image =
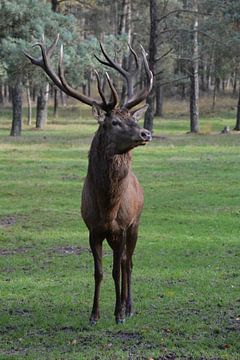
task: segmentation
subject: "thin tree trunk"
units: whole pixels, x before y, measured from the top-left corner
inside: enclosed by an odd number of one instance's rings
[[[121,10],[118,33],[119,35],[128,34],[128,41],[129,39],[130,41],[129,36],[131,36],[131,29],[130,25],[131,15],[131,0],[122,0],[121,9]]]
[[[51,0],[52,10],[54,12],[58,12],[59,2],[58,0]]]
[[[153,89],[147,98],[146,103],[148,104],[148,108],[145,114],[144,123],[144,128],[145,128],[152,132],[153,128],[154,110],[154,94]]]
[[[32,95],[32,100],[35,104],[36,100],[36,88],[34,85],[32,88],[32,93],[31,91]]]
[[[238,102],[237,109],[236,124],[234,130],[239,131],[240,131],[240,85],[239,87],[239,91]]]
[[[27,95],[28,111],[28,116],[27,125],[31,125],[32,121],[32,105],[30,91],[30,86],[28,83],[27,90]]]
[[[87,77],[87,96],[90,97],[91,95],[91,73],[89,73]]]
[[[12,90],[13,92],[12,86],[8,85],[8,102],[11,103],[12,103],[12,99],[13,101],[12,96]]]
[[[215,79],[213,92],[212,105],[212,111],[215,111],[215,108],[217,96],[217,86],[216,77]]]
[[[149,65],[150,69],[153,73],[154,75],[155,71],[155,61],[157,50],[156,46],[157,32],[157,0],[150,0],[150,31],[149,52]],[[145,114],[144,125],[144,127],[150,131],[154,130],[153,129],[154,107],[155,87],[155,83],[154,81],[153,87],[147,99],[147,102],[149,106],[148,109]]]
[[[53,91],[54,93],[54,105],[53,112],[53,116],[56,117],[58,116],[58,90],[54,87]]]
[[[199,76],[198,43],[198,17],[196,14],[195,16],[193,28],[193,53],[192,68],[191,70],[192,74],[190,78],[191,82],[190,91],[190,131],[193,133],[197,133],[199,130]],[[196,0],[194,2],[194,11],[198,11],[197,3]]]
[[[0,81],[0,105],[3,105],[4,103],[4,87],[2,83]]]
[[[132,12],[132,1],[130,0],[122,0],[121,7],[121,11],[119,24],[118,31],[118,35],[122,36],[123,35],[127,36],[127,40],[130,45],[132,41],[132,28],[131,24]],[[125,54],[122,59],[122,64],[123,68],[128,69],[128,71],[131,71],[132,62],[132,58],[129,50],[128,54]],[[122,87],[120,103],[123,104],[125,101],[127,88],[126,90],[126,83],[124,82]]]
[[[7,101],[8,97],[8,88],[7,84],[4,84],[4,91],[3,96],[4,94],[4,100]]]
[[[12,117],[12,127],[11,129],[10,136],[19,136],[21,135],[22,125],[22,93],[21,84],[19,80],[12,88],[12,110],[13,108]]]
[[[237,93],[237,68],[234,72],[233,79],[233,83],[232,96],[235,96]]]
[[[185,100],[186,96],[186,86],[184,82],[181,86],[181,100]]]
[[[84,84],[82,84],[82,91],[84,95],[87,95],[87,86],[84,82]]]
[[[45,88],[40,89],[39,96],[38,94],[37,101],[36,120],[36,128],[43,129],[47,121],[47,106],[48,96],[49,84],[47,84]]]
[[[207,85],[207,63],[204,63],[202,67],[202,91],[206,92],[208,90]]]
[[[67,106],[67,95],[62,91],[60,91],[60,95],[61,101],[62,106],[65,107]]]
[[[216,85],[216,90],[219,94],[220,90],[220,85],[221,81],[219,76],[217,75],[215,79]]]
[[[163,117],[163,86],[159,85],[161,84],[156,84],[156,109],[155,114],[156,116]]]
[[[222,83],[222,92],[225,93],[225,80],[223,78]]]

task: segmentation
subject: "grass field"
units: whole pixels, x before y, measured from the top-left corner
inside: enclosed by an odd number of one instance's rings
[[[88,359],[131,359],[240,360],[240,246],[239,242],[240,222],[240,198],[239,194],[240,170],[239,134],[219,135],[225,125],[234,126],[234,111],[224,110],[213,115],[203,114],[201,121],[202,134],[198,135],[185,134],[189,127],[185,112],[178,118],[169,110],[168,118],[155,120],[155,138],[148,146],[134,149],[133,168],[145,190],[145,207],[142,218],[138,242],[134,257],[133,288],[135,315],[123,325],[116,325],[114,321],[114,289],[111,273],[112,258],[110,249],[105,244],[104,253],[104,277],[101,296],[101,318],[96,327],[91,327],[88,322],[92,303],[93,283],[93,262],[88,243],[88,234],[79,213],[80,194],[87,165],[87,156],[91,138],[96,128],[95,121],[91,120],[89,111],[74,108],[61,110],[58,121],[51,119],[44,132],[25,127],[21,138],[9,138],[10,119],[9,110],[2,111],[0,119],[0,353],[0,359],[57,359],[71,360]]]

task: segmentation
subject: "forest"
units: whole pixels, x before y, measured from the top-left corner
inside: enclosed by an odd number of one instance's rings
[[[148,2],[139,0],[107,1],[39,1],[35,0],[9,1],[2,0],[0,4],[0,107],[10,103],[13,111],[11,136],[21,135],[22,121],[22,106],[27,104],[28,108],[27,124],[36,123],[36,128],[43,128],[47,118],[47,107],[50,100],[53,104],[54,117],[57,115],[59,105],[66,105],[67,101],[65,94],[59,92],[40,70],[35,68],[23,53],[39,56],[40,49],[31,46],[42,41],[49,45],[59,32],[61,42],[64,46],[66,77],[71,85],[82,90],[83,94],[90,94],[96,92],[96,80],[94,69],[98,70],[102,76],[106,70],[93,55],[99,55],[99,40],[103,43],[110,54],[127,69],[133,69],[133,57],[128,47],[129,43],[138,53],[141,45],[147,50],[150,68],[154,75],[154,86],[147,100],[149,108],[145,116],[145,127],[152,130],[154,116],[162,117],[164,113],[164,100],[168,98],[189,101],[189,132],[200,132],[200,117],[199,98],[204,96],[212,99],[209,111],[214,111],[217,99],[226,95],[235,98],[236,119],[233,129],[240,130],[239,95],[240,6],[238,1],[232,0],[190,1],[152,0]],[[144,75],[140,72],[135,80],[135,90],[144,84]],[[124,97],[124,84],[112,73],[115,84]],[[57,66],[59,53],[57,50],[52,59],[53,66]],[[32,106],[36,106],[36,119],[32,120]]]

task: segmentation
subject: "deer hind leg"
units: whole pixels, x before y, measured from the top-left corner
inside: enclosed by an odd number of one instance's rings
[[[137,240],[138,232],[138,223],[137,225],[133,225],[129,228],[127,232],[126,245],[126,266],[127,286],[127,292],[125,309],[125,313],[127,317],[131,317],[133,314],[132,302],[131,287],[131,277],[133,264],[132,263],[132,255],[133,255]]]
[[[95,288],[93,302],[92,313],[91,311],[90,321],[92,325],[95,325],[100,317],[99,307],[100,287],[103,276],[102,265],[102,243],[104,239],[104,236],[99,236],[99,234],[95,234],[94,232],[90,232],[90,245],[94,259],[94,270]]]

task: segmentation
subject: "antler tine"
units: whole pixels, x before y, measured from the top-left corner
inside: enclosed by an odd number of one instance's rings
[[[38,58],[35,58],[28,54],[29,53],[24,52],[25,56],[34,64],[42,68],[45,72],[58,88],[59,88],[68,95],[90,106],[96,103],[104,110],[109,111],[110,106],[114,103],[107,104],[106,100],[102,91],[101,92],[100,81],[98,88],[100,88],[100,92],[99,93],[102,99],[102,102],[96,102],[95,100],[80,93],[68,84],[65,78],[64,72],[63,57],[64,56],[63,49],[62,45],[60,51],[60,56],[58,68],[58,76],[51,66],[49,61],[57,45],[59,38],[59,33],[57,35],[52,43],[47,49],[45,45],[44,36],[42,36],[42,42],[37,43],[32,46],[39,46],[41,51],[42,56]],[[111,86],[112,93],[114,91]]]
[[[57,87],[59,87],[62,91],[66,92],[59,78],[51,67],[49,63],[48,58],[46,53],[47,51],[42,43],[37,43],[32,46],[34,47],[39,46],[41,50],[42,56],[43,57],[35,58],[31,56],[25,52],[24,53],[30,60],[32,63],[36,65],[41,67],[54,83]],[[54,48],[52,48],[51,51],[52,52]],[[54,43],[55,46],[54,47],[57,45],[55,44]]]
[[[153,75],[149,67],[149,65],[147,59],[147,54],[144,48],[140,45],[143,58],[143,61],[145,70],[148,80],[148,86],[141,91],[133,97],[127,100],[123,107],[130,109],[135,106],[139,104],[141,102],[146,99],[152,88],[153,84]]]
[[[31,63],[42,67],[42,58],[38,58],[40,59],[32,57],[31,55],[24,51],[23,50],[24,55],[31,61]]]
[[[122,66],[110,58],[108,54],[106,52],[101,42],[99,42],[102,53],[107,61],[105,61],[101,59],[97,56],[95,54],[96,59],[102,64],[106,66],[110,67],[118,71],[125,79],[127,83],[127,87],[128,97],[131,97],[133,93],[133,80],[130,73],[124,69],[123,68]]]
[[[104,106],[108,106],[107,105],[106,99],[102,90],[100,79],[99,75],[97,71],[97,70],[94,69],[94,70],[97,80],[98,91],[100,95],[103,102]]]
[[[93,99],[84,95],[80,93],[69,85],[66,80],[65,78],[64,71],[64,66],[63,62],[64,56],[63,45],[61,45],[60,52],[60,56],[58,69],[58,73],[60,80],[65,92],[76,99],[90,106],[92,106],[94,102],[97,103]],[[104,104],[97,104],[101,106],[102,107],[104,107]]]
[[[59,36],[59,32],[56,36],[56,37],[53,42],[47,50],[46,48],[46,53],[47,57],[51,58],[53,52],[56,47],[57,44],[59,40],[60,34]],[[44,43],[44,34],[43,36],[43,45]]]
[[[105,62],[100,59],[99,60],[101,63],[110,67],[117,70],[119,72],[125,77],[128,77],[128,72],[121,67],[120,64],[119,64],[110,58],[108,54],[106,52],[101,42],[100,43],[99,42],[100,46],[102,52],[104,56],[107,61],[108,62]]]
[[[136,68],[135,72],[136,71],[137,72],[139,70],[140,66],[139,62],[139,58],[134,50],[130,44],[128,44],[128,46],[130,50],[134,57]]]
[[[66,92],[60,80],[54,71],[51,67],[49,63],[48,58],[50,58],[56,46],[59,39],[59,34],[57,34],[57,35],[50,47],[46,49],[44,43],[44,35],[42,35],[42,39],[43,43],[39,42],[33,45],[32,47],[36,47],[36,46],[40,47],[41,52],[42,56],[38,58],[35,58],[28,54],[28,53],[24,52],[25,55],[32,63],[33,64],[41,67],[51,79],[57,87],[59,87],[62,91]]]
[[[145,70],[148,77],[149,84],[149,88],[148,91],[150,92],[152,88],[153,84],[153,75],[149,67],[149,65],[147,59],[147,54],[145,50],[141,44],[140,45],[142,52],[143,59],[144,63]]]
[[[112,97],[112,101],[108,104],[108,107],[111,109],[115,108],[116,104],[117,106],[118,100],[118,95],[116,90],[107,72],[106,71],[105,75],[107,79],[109,86],[111,90]]]

